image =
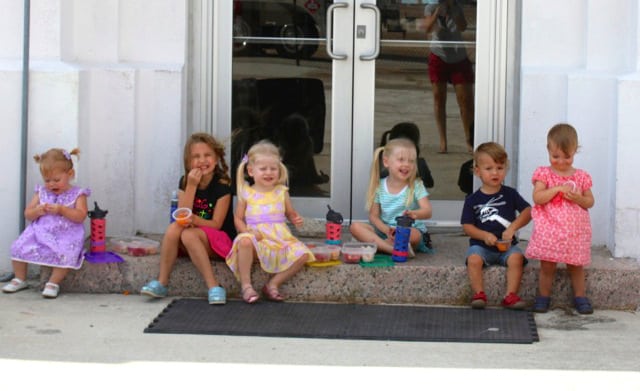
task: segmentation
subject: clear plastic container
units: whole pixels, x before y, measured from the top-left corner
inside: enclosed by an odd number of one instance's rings
[[[160,242],[148,238],[133,236],[135,237],[127,237],[111,238],[109,241],[112,251],[133,256],[141,256],[157,254],[159,251]]]
[[[349,242],[343,244],[341,251],[342,251],[342,258],[345,263],[357,263],[362,260],[364,262],[369,262],[373,261],[375,255],[377,250],[377,244],[370,242]]]
[[[311,250],[315,257],[317,262],[336,260],[340,260],[340,246],[338,245],[327,244],[322,242],[309,242],[304,244]]]

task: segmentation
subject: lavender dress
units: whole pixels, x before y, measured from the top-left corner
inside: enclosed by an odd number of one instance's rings
[[[51,215],[47,214],[40,217],[29,224],[20,236],[11,246],[11,259],[46,266],[76,269],[81,267],[84,255],[84,239],[85,232],[83,223],[75,223],[60,215]],[[41,185],[37,185],[35,190],[39,197],[39,204],[58,204],[74,208],[77,198],[81,195],[89,196],[91,190],[74,186],[65,192],[59,195],[54,194]]]

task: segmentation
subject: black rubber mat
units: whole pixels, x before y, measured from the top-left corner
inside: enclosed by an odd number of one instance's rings
[[[143,332],[148,333],[195,334],[279,337],[346,339],[415,341],[510,343],[532,343],[539,340],[533,314],[526,311],[515,311],[492,308],[477,310],[464,307],[431,307],[423,306],[304,303],[294,302],[276,303],[263,301],[250,305],[240,301],[229,301],[224,305],[209,305],[205,299],[177,299],[169,304]]]

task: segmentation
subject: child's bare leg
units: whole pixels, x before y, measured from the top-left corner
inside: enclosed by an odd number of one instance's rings
[[[168,227],[163,238],[161,247],[160,258],[160,268],[158,280],[162,285],[166,287],[169,281],[170,275],[174,267],[177,260],[178,251],[180,243],[180,235],[184,229],[176,223],[172,223]]]
[[[59,285],[61,283],[68,273],[70,269],[66,268],[53,267],[52,272],[49,278],[49,282]]]
[[[481,257],[476,254],[471,254],[467,259],[467,271],[473,293],[476,293],[484,290],[483,285],[483,261]]]
[[[551,296],[552,287],[556,271],[557,266],[556,262],[540,261],[539,286],[539,292],[540,296],[548,297]]]
[[[521,281],[523,270],[524,258],[522,254],[518,253],[513,253],[507,260],[507,273],[506,277],[507,283],[507,294],[512,292],[516,294],[518,293]]]
[[[585,276],[584,267],[580,266],[571,265],[567,264],[567,269],[570,275],[572,285],[575,297],[586,297]]]
[[[411,228],[410,235],[410,239],[409,243],[414,249],[418,246],[422,239],[422,232],[415,228]]]
[[[208,288],[219,286],[214,274],[210,259],[211,252],[209,243],[205,233],[201,230],[196,228],[184,229],[180,238],[186,249],[192,262],[203,277]]]
[[[241,287],[242,291],[247,287],[252,287],[251,276],[251,271],[252,265],[254,261],[254,257],[255,251],[252,240],[250,238],[244,237],[239,241],[238,246],[238,270]]]
[[[285,282],[291,278],[300,271],[308,259],[308,254],[305,254],[297,260],[292,266],[285,270],[276,274],[268,281],[267,286],[271,288],[275,288],[277,290],[281,284]]]
[[[12,260],[12,265],[15,276],[15,278],[17,278],[23,281],[27,280],[28,264],[25,262],[18,261],[16,260]]]
[[[359,222],[353,222],[350,227],[350,231],[353,237],[357,240],[363,242],[371,242],[376,243],[378,251],[381,251],[386,253],[391,254],[393,250],[393,243],[391,240],[387,240],[383,239],[377,235],[372,226],[368,224]]]

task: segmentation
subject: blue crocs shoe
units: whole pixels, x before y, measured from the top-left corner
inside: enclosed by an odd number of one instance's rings
[[[167,296],[168,292],[168,288],[164,286],[157,280],[153,280],[142,287],[140,292],[142,295],[146,295],[155,298],[163,298]]]
[[[208,294],[208,298],[209,304],[225,304],[226,302],[226,293],[225,289],[221,286],[217,286],[209,289]]]

